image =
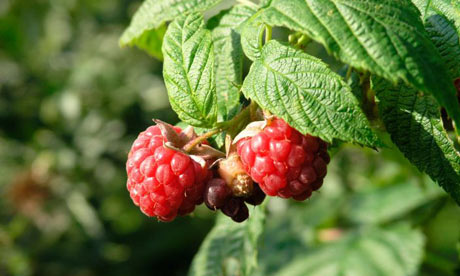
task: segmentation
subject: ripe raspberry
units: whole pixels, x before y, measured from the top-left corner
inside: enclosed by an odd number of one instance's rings
[[[128,176],[127,184],[127,188],[134,203],[138,206],[145,215],[157,217],[160,221],[171,221],[178,215],[185,215],[193,211],[196,205],[201,204],[203,200],[204,183],[212,176],[206,165],[202,166],[187,155],[181,152],[173,150],[164,146],[168,140],[161,130],[160,126],[156,125],[148,128],[139,134],[138,138],[134,142],[128,156],[128,160],[126,164],[126,168]],[[177,127],[173,127],[174,131],[178,134],[182,131]]]
[[[318,138],[308,135],[304,136],[281,119],[275,118],[270,124],[253,137],[248,137],[240,139],[237,143],[237,151],[240,156],[245,169],[255,182],[259,183],[261,189],[269,196],[278,196],[284,198],[292,198],[301,201],[311,196],[311,193],[321,187],[323,179],[327,172],[327,164],[330,160],[327,150],[327,144]]]

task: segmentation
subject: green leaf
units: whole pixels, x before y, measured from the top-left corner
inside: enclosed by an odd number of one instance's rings
[[[161,42],[166,22],[174,20],[177,16],[198,11],[203,11],[211,7],[222,0],[145,0],[136,12],[129,26],[125,31],[120,39],[120,46],[136,46],[146,51],[154,57],[161,59]]]
[[[219,215],[216,224],[204,241],[194,258],[188,276],[208,276],[239,275],[243,276],[248,275],[252,275],[253,270],[257,265],[257,253],[258,241],[263,231],[265,218],[263,205],[252,209],[250,213],[249,219],[242,223],[236,223],[222,214]]]
[[[391,139],[408,160],[416,166],[421,171],[426,173],[435,181],[460,204],[460,154],[455,148],[452,141],[448,137],[443,127],[440,117],[439,106],[431,96],[420,93],[415,89],[402,84],[395,86],[382,79],[376,78],[372,78],[372,85],[380,102],[379,109],[382,118],[387,130],[391,134]]]
[[[303,255],[310,250],[313,245],[315,237],[315,229],[324,225],[330,225],[331,221],[335,221],[335,219],[346,198],[341,193],[341,197],[328,195],[327,192],[321,191],[321,194],[317,194],[308,199],[308,202],[303,202],[299,204],[289,204],[283,199],[278,198],[270,200],[269,205],[271,212],[264,231],[263,238],[261,243],[263,250],[260,249],[258,269],[254,276],[266,276],[277,271],[289,263],[299,255]]]
[[[421,11],[423,16],[421,17],[425,23],[425,28],[432,41],[437,48],[451,73],[451,77],[455,78],[460,76],[460,42],[459,38],[460,34],[460,2],[457,2],[457,8],[454,4],[454,2],[450,3],[446,0],[426,0],[420,1],[414,0],[414,2]]]
[[[426,23],[425,27],[430,36],[430,37],[440,53],[443,59],[450,71],[452,79],[460,76],[460,43],[459,36],[454,27],[443,15],[435,14],[437,15],[432,15],[426,19]]]
[[[379,146],[379,140],[370,128],[367,120],[360,108],[348,85],[342,80],[340,76],[331,71],[328,66],[318,59],[300,51],[272,40],[263,47],[260,59],[255,60],[243,85],[243,93],[249,98],[253,99],[263,108],[282,118],[302,133],[317,136],[329,142],[334,138],[370,146]]]
[[[170,24],[166,33],[163,45],[164,65],[163,70],[163,74],[171,105],[181,120],[193,126],[202,127],[211,127],[215,125],[216,121],[216,94],[214,66],[214,51],[210,31],[204,28],[204,24],[203,17],[198,13],[193,13],[180,17]]]
[[[163,40],[166,30],[166,25],[163,25],[156,29],[144,32],[141,36],[134,40],[131,45],[135,45],[139,48],[145,51],[153,57],[161,61],[163,60],[162,47]]]
[[[241,41],[243,50],[245,54],[249,59],[253,61],[259,58],[261,55],[263,39],[264,32],[266,27],[260,17],[260,11],[251,17],[245,25],[242,32]]]
[[[330,275],[376,276],[383,275],[402,276],[413,275],[416,273],[423,258],[424,238],[420,230],[412,229],[408,225],[404,224],[386,228],[372,228],[361,231],[355,231],[345,236],[339,240],[319,247],[315,249],[306,250],[305,254],[297,255],[291,262],[284,265],[281,270],[270,275],[285,276],[300,276],[307,275],[311,276]]]
[[[420,19],[420,14],[416,7],[408,0],[357,0],[353,1],[339,0],[272,0],[269,6],[263,12],[264,21],[270,25],[283,26],[304,33],[325,46],[328,51],[342,61],[356,68],[368,71],[396,83],[401,79],[422,91],[432,93],[441,105],[444,106],[456,123],[460,126],[460,108],[455,98],[456,92],[447,70],[436,48],[430,40]]]
[[[240,87],[242,83],[243,71],[243,52],[241,44],[241,29],[245,22],[256,12],[255,8],[244,5],[238,5],[228,10],[224,11],[215,17],[219,24],[213,29],[212,34],[216,59],[216,82],[217,94],[218,116],[219,121],[229,120],[239,111],[240,105]]]
[[[460,2],[457,0],[411,0],[419,9],[422,15],[422,18],[425,20],[433,14],[440,14],[444,15],[447,19],[453,23],[457,31],[460,35]]]
[[[356,223],[371,224],[384,223],[394,219],[398,218],[424,204],[445,194],[442,189],[434,185],[420,186],[419,180],[408,182],[404,182],[393,185],[382,187],[375,187],[369,191],[365,191],[353,194],[349,201],[350,206],[343,212],[348,219]]]

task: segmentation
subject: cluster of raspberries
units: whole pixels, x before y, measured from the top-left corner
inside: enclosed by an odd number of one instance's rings
[[[278,117],[269,121],[256,134],[240,137],[234,144],[233,148],[226,158],[218,161],[188,154],[182,146],[171,143],[174,136],[185,136],[180,128],[168,126],[173,135],[164,131],[160,125],[152,126],[140,134],[133,144],[129,153],[126,168],[128,176],[127,188],[133,201],[147,216],[156,217],[162,221],[171,221],[178,215],[182,216],[191,213],[196,206],[204,202],[210,210],[220,210],[238,223],[247,219],[249,215],[247,204],[258,205],[262,203],[266,195],[287,198],[302,201],[310,197],[312,193],[322,186],[330,159],[327,150],[327,144],[318,138],[308,135],[303,135]],[[210,165],[217,162],[217,166]]]

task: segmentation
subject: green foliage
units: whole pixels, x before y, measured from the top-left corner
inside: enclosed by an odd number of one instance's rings
[[[166,25],[162,25],[155,29],[145,32],[135,40],[134,39],[132,44],[134,44],[141,49],[145,51],[155,58],[162,61],[163,59],[162,48],[163,38],[166,31]]]
[[[188,276],[195,276],[242,275],[240,276],[253,275],[254,270],[257,266],[258,241],[263,231],[265,218],[264,208],[260,207],[256,207],[250,213],[250,218],[245,222],[238,224],[234,223],[231,219],[221,214],[217,219],[216,224],[203,242],[193,261]]]
[[[422,187],[415,181],[408,182],[404,181],[400,182],[396,180],[397,184],[389,186],[379,187],[375,187],[353,194],[349,200],[349,206],[344,211],[344,215],[351,221],[355,223],[366,224],[373,224],[386,223],[398,217],[402,217],[411,211],[424,204],[440,197],[444,194],[440,188],[433,185],[427,185]]]
[[[168,92],[170,102],[172,107],[183,121],[193,126],[202,127],[212,127],[215,123],[217,109],[216,104],[215,68],[214,63],[214,49],[210,31],[205,29],[203,18],[199,13],[193,13],[178,18],[172,22],[167,31],[164,40],[163,49],[164,61],[163,74]]]
[[[375,90],[380,101],[380,114],[387,130],[390,134],[392,140],[396,145],[404,154],[420,171],[425,172],[434,180],[438,182],[452,197],[460,205],[460,153],[455,149],[454,145],[445,132],[440,117],[439,107],[430,95],[425,95],[415,89],[402,84],[395,86],[381,79],[373,79],[373,89]]]
[[[219,0],[194,0],[190,1],[184,0],[148,0],[143,2],[135,14],[131,23],[120,39],[120,45],[125,46],[131,46],[135,45],[151,54],[155,57],[160,58],[161,56],[159,49],[161,49],[161,35],[164,34],[161,30],[166,22],[174,20],[178,16],[197,11],[203,11],[221,1]]]
[[[438,14],[442,14],[450,21],[454,24],[458,32],[460,32],[460,3],[455,0],[412,0],[417,6],[419,8],[423,18],[426,19],[434,13]]]
[[[459,261],[456,245],[460,237],[460,145],[450,120],[439,111],[443,105],[460,128],[452,80],[460,75],[460,2],[456,0],[365,0],[253,0],[230,1],[208,0],[108,0],[93,1],[54,0],[12,0],[0,2],[0,176],[0,275],[152,275],[206,275],[332,275],[458,275]],[[126,154],[137,134],[151,124],[152,117],[183,126],[194,125],[198,134],[222,128],[223,132],[208,139],[210,145],[223,150],[224,133],[235,133],[250,120],[259,120],[263,110],[282,117],[302,132],[317,135],[330,142],[329,151],[333,157],[323,187],[304,203],[272,197],[264,206],[252,207],[249,220],[239,225],[200,206],[192,217],[178,218],[167,225],[145,217],[132,203],[126,190]],[[120,48],[117,42],[130,14],[138,8],[119,42],[123,46],[136,46],[164,63],[149,59],[139,51]],[[353,146],[349,142],[373,148]]]
[[[401,79],[423,91],[432,93],[441,105],[445,107],[456,123],[460,126],[460,109],[455,97],[455,90],[450,79],[445,77],[448,73],[437,50],[429,39],[423,27],[418,10],[409,0],[399,1],[364,0],[356,1],[334,0],[315,1],[305,0],[273,0],[263,13],[264,20],[268,25],[282,26],[305,33],[313,39],[323,44],[334,56],[356,68],[365,70],[395,82]]]
[[[253,61],[260,58],[263,44],[263,35],[266,28],[265,24],[261,21],[260,16],[260,12],[258,12],[249,19],[245,25],[243,29],[241,40],[242,46],[245,54],[249,59]]]
[[[426,177],[418,174],[397,151],[384,149],[382,154],[387,161],[397,163],[396,167],[378,162],[368,155],[359,160],[352,154],[340,156],[341,142],[352,143],[377,149],[393,142],[409,161],[436,181],[460,204],[460,156],[449,135],[456,139],[458,134],[446,132],[438,112],[443,105],[456,124],[460,126],[460,112],[452,80],[460,75],[459,4],[448,0],[384,0],[263,0],[256,4],[244,1],[213,16],[205,23],[199,13],[211,6],[213,1],[191,4],[186,14],[181,14],[168,28],[163,44],[164,76],[172,107],[184,123],[200,127],[200,133],[217,126],[224,132],[241,126],[241,121],[232,120],[250,100],[249,117],[255,121],[258,109],[282,118],[302,133],[316,136],[331,143],[333,152],[338,152],[337,170],[326,181],[323,191],[304,206],[270,201],[267,223],[259,207],[254,210],[249,221],[238,226],[221,215],[195,257],[188,275],[416,275],[422,262],[435,272],[450,273],[453,265],[436,266],[430,257],[437,256],[436,250],[428,248],[430,258],[424,260],[425,236],[420,228],[443,206],[444,193]],[[173,19],[168,12],[159,16],[154,8],[141,8],[125,34],[138,23],[137,30],[151,30],[157,28],[151,22],[163,23]],[[322,44],[328,53],[339,60],[332,68],[346,68],[346,72],[336,73],[325,63],[311,54],[320,52],[310,39]],[[222,132],[209,140],[222,150]],[[153,14],[145,23],[138,20],[147,9]],[[252,63],[246,76],[243,53]],[[290,46],[273,38],[289,37]],[[155,51],[155,44],[145,50]],[[246,99],[241,99],[240,89]]]
[[[358,276],[387,275],[403,276],[415,274],[422,259],[423,254],[424,240],[421,231],[412,229],[409,225],[397,225],[389,228],[371,228],[349,233],[338,241],[318,247],[317,249],[311,250],[297,256],[287,265],[275,273],[267,275],[287,275],[291,276],[302,275],[354,275]]]
[[[243,52],[241,44],[241,32],[245,22],[249,18],[255,13],[255,8],[243,5],[237,5],[231,9],[222,12],[209,22],[215,21],[216,27],[212,30],[212,34],[216,59],[216,77],[217,99],[218,116],[220,121],[231,119],[239,110],[240,104],[240,95],[239,88],[242,84],[243,72]]]
[[[430,16],[426,20],[426,29],[436,47],[437,47],[444,61],[448,67],[451,73],[452,79],[460,76],[460,59],[458,58],[460,55],[460,44],[459,35],[454,28],[450,22],[443,15],[439,14],[435,14]]]
[[[332,72],[327,66],[318,59],[275,41],[269,41],[263,48],[260,58],[254,61],[250,71],[244,82],[243,91],[247,97],[253,99],[263,108],[282,118],[303,133],[309,133],[328,141],[337,138],[349,142],[358,143],[369,146],[378,146],[378,140],[371,130],[365,117],[347,84],[341,80],[340,76]]]
[[[422,14],[422,18],[425,23],[425,28],[434,44],[438,49],[444,61],[450,70],[453,78],[460,76],[460,59],[457,57],[460,56],[460,42],[459,38],[460,34],[460,4],[458,1],[440,0],[429,1],[425,0],[414,0],[414,2],[420,10]]]

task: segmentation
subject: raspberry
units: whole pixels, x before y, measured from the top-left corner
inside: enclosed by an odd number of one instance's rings
[[[231,197],[226,203],[221,210],[225,215],[230,217],[230,218],[236,222],[242,222],[248,218],[249,216],[249,211],[243,199],[239,197]]]
[[[252,195],[248,196],[250,197],[244,198],[244,199],[246,203],[256,206],[261,204],[264,200],[266,196],[265,194],[255,182],[254,185]]]
[[[171,221],[178,215],[185,215],[192,212],[197,204],[201,204],[203,200],[204,183],[212,176],[206,165],[202,166],[187,155],[183,153],[164,146],[164,142],[170,142],[163,133],[159,125],[155,125],[148,128],[139,134],[138,138],[134,142],[129,153],[126,168],[128,176],[127,184],[127,188],[134,203],[139,206],[142,212],[148,216],[156,217],[162,221]],[[180,134],[181,129],[177,127],[173,127],[169,126],[174,135]]]
[[[204,201],[206,205],[209,209],[214,210],[222,208],[230,197],[231,195],[231,191],[224,180],[219,178],[214,178],[207,183],[204,194]]]
[[[278,196],[284,198],[291,198],[301,201],[310,197],[312,192],[320,188],[327,171],[327,165],[330,160],[327,150],[327,144],[318,138],[308,135],[303,135],[289,125],[281,119],[275,118],[262,130],[254,136],[242,138],[237,141],[237,151],[243,164],[244,168],[254,181],[258,183],[265,194],[272,196]]]
[[[233,217],[237,214],[239,210],[241,205],[242,205],[243,201],[241,198],[235,197],[231,197],[222,208],[221,210],[226,216]]]
[[[240,223],[241,222],[245,221],[249,216],[249,211],[247,206],[243,203],[241,203],[237,213],[233,216],[231,217],[233,221]]]

